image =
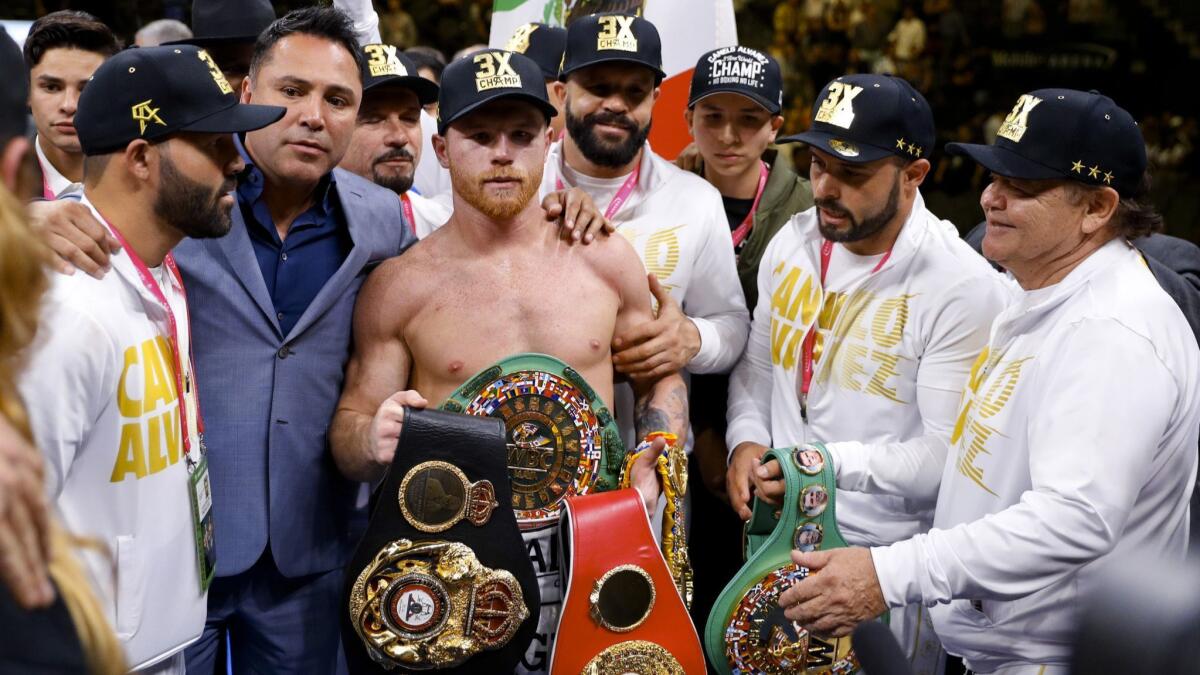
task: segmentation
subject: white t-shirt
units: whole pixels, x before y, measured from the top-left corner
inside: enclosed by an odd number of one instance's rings
[[[113,270],[98,280],[84,274],[54,275],[43,307],[41,324],[20,389],[28,408],[36,442],[46,457],[47,491],[68,531],[103,544],[104,553],[80,550],[98,596],[132,666],[138,669],[168,660],[201,635],[207,612],[207,595],[201,594],[179,403],[189,398],[188,411],[194,408],[195,396],[179,397],[166,312],[142,282],[126,248],[111,257]],[[190,338],[182,290],[163,266],[155,275],[171,307],[184,349]],[[193,435],[192,448],[200,441]]]
[[[1090,255],[1056,285],[1024,294],[995,319],[987,346],[970,370],[945,461],[926,460],[942,470],[933,530],[872,552],[883,595],[891,607],[917,601],[929,606],[936,630],[949,652],[964,656],[969,668],[980,672],[1037,673],[1040,666],[1069,665],[1080,603],[1098,586],[1108,566],[1130,552],[1182,561],[1187,549],[1190,497],[1196,480],[1198,436],[1200,432],[1200,347],[1179,308],[1160,287],[1136,250],[1119,238]],[[903,459],[888,467],[887,484],[924,483],[921,455],[907,455],[903,444],[889,448]]]
[[[439,202],[410,191],[404,194],[412,208],[414,220],[415,233],[418,239],[422,239],[446,223],[450,218],[452,210]]]

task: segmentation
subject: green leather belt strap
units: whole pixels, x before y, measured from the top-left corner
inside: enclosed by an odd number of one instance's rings
[[[781,672],[811,674],[831,672],[850,673],[859,669],[848,638],[825,639],[812,636],[783,616],[783,609],[778,606],[778,597],[784,590],[808,576],[808,569],[796,567],[789,556],[794,548],[809,551],[848,546],[837,528],[835,503],[836,481],[823,444],[771,449],[762,458],[763,463],[779,462],[786,490],[780,507],[755,498],[745,532],[746,563],[721,593],[707,621],[703,641],[710,661],[721,675],[763,672]]]

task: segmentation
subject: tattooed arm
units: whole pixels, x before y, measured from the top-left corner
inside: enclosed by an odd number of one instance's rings
[[[636,396],[635,415],[635,427],[637,438],[642,439],[649,433],[656,431],[666,431],[677,435],[679,445],[685,443],[688,430],[688,401],[686,385],[679,373],[672,373],[655,381],[632,380]]]

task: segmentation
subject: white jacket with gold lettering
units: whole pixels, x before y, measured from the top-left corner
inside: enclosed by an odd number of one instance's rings
[[[1187,548],[1190,497],[1196,479],[1200,408],[1200,348],[1181,311],[1158,284],[1137,251],[1121,238],[1106,244],[1053,286],[1024,293],[995,320],[988,346],[971,370],[942,470],[933,530],[871,553],[886,601],[893,607],[919,601],[927,605],[946,651],[963,656],[974,671],[1037,672],[1040,666],[1068,665],[1079,605],[1097,587],[1105,570],[1125,553],[1183,561]],[[928,485],[914,454],[878,482]],[[903,445],[890,450],[906,455]]]
[[[972,363],[986,341],[988,327],[1009,294],[1004,279],[961,240],[952,224],[929,213],[919,192],[889,256],[878,271],[837,292],[826,292],[821,283],[821,250],[824,240],[818,229],[815,207],[794,216],[770,242],[758,270],[759,295],[748,347],[730,379],[727,443],[731,449],[748,440],[774,448],[815,441],[854,440],[875,443],[904,440],[933,432],[950,433],[962,384]],[[927,530],[932,520],[933,496],[917,499],[837,491],[837,525],[849,543],[863,545],[888,544]],[[799,391],[804,336],[820,318],[814,353],[813,379],[808,398],[808,422],[802,418]]]
[[[165,312],[145,287],[125,250],[112,256],[112,270],[99,281],[77,271],[73,276],[53,275],[36,341],[20,386],[38,445],[46,458],[47,490],[69,532],[99,541],[104,547],[103,555],[81,549],[93,585],[132,667],[148,666],[176,653],[201,635],[206,615],[206,594],[201,593],[177,394]],[[176,289],[170,283],[163,289],[176,309],[176,322],[182,330],[188,323]],[[171,276],[160,274],[159,286]]]

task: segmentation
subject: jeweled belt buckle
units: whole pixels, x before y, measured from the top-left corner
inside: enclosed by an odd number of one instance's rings
[[[356,579],[351,592],[349,612],[353,626],[374,661],[389,670],[398,666],[415,670],[456,667],[481,651],[499,649],[509,642],[529,615],[520,585],[510,572],[483,567],[470,548],[461,543],[441,541],[418,542],[402,539],[386,545]]]

